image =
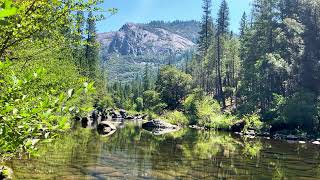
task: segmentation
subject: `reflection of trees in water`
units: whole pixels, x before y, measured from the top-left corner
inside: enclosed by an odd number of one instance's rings
[[[44,177],[48,178],[57,177],[68,174],[82,175],[88,173],[87,168],[100,167],[101,171],[115,171],[130,174],[130,176],[141,177],[152,176],[165,179],[169,179],[174,177],[187,178],[250,179],[257,179],[261,178],[268,179],[282,179],[288,177],[294,177],[301,172],[312,177],[319,177],[320,170],[319,165],[319,152],[317,147],[306,144],[301,145],[297,144],[290,144],[280,141],[234,137],[227,133],[216,132],[198,131],[190,129],[185,129],[169,134],[159,136],[155,136],[148,132],[141,129],[135,124],[128,123],[124,129],[119,129],[116,133],[109,137],[101,137],[91,130],[85,129],[81,129],[73,131],[69,134],[62,136],[52,143],[42,146],[39,158],[35,158],[30,161],[14,161],[12,166],[16,172],[21,177],[28,173],[30,177]]]

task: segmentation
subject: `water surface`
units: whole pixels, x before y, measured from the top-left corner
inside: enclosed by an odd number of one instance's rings
[[[7,164],[14,169],[16,179],[245,179],[320,179],[320,146],[309,144],[302,144],[264,139],[249,139],[237,137],[228,133],[214,132],[207,132],[188,129],[184,129],[174,133],[160,136],[155,136],[144,130],[136,123],[127,123],[120,126],[123,127],[110,137],[101,137],[91,130],[78,128],[64,135],[56,141],[42,146],[38,157],[27,159],[15,159]]]

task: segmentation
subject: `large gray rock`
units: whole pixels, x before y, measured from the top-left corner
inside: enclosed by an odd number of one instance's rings
[[[153,120],[149,121],[145,123],[142,124],[142,128],[147,129],[145,130],[154,129],[178,129],[178,126],[170,124],[170,123],[165,122],[161,120]]]
[[[161,120],[152,120],[142,124],[142,128],[150,132],[155,135],[160,135],[168,133],[171,133],[180,130],[180,128],[178,126],[170,124],[170,123],[165,122]]]
[[[113,123],[106,121],[101,122],[99,125],[98,123],[97,129],[98,133],[102,135],[108,136],[112,134],[117,130],[116,126],[112,124]]]

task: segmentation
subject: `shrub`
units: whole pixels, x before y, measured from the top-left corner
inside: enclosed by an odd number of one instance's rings
[[[260,131],[262,129],[263,125],[263,124],[260,119],[260,116],[256,114],[251,114],[253,115],[245,115],[243,118],[245,122],[245,126],[244,127],[243,132],[247,132],[249,129],[253,129],[257,131]]]
[[[187,97],[184,103],[184,108],[188,114],[188,116],[190,119],[190,123],[193,124],[198,124],[198,125],[210,128],[217,129],[227,129],[231,126],[234,119],[234,117],[226,115],[221,112],[221,108],[218,102],[212,98],[208,96],[204,96],[202,92],[197,90],[192,94]]]
[[[183,126],[187,126],[189,123],[188,119],[182,112],[175,110],[176,111],[171,111],[166,113],[163,117],[164,120],[169,123],[176,125]]]
[[[67,61],[58,60],[54,59],[50,59],[50,63],[46,61],[34,61],[30,62],[29,67],[25,69],[22,63],[17,61],[14,65],[8,62],[0,62],[0,154],[5,153],[13,153],[17,151],[27,151],[32,153],[36,139],[52,138],[59,132],[70,128],[70,119],[76,115],[83,115],[92,109],[93,99],[91,95],[94,91],[93,83],[86,83],[87,78],[84,78],[77,73],[76,67]],[[15,70],[23,68],[21,71]]]

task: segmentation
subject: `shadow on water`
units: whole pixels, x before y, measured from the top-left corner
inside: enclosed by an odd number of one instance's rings
[[[39,156],[29,159],[13,160],[7,164],[13,168],[17,179],[133,179],[197,179],[201,178],[216,179],[320,179],[320,173],[319,148],[311,144],[292,144],[285,142],[263,139],[250,139],[236,137],[228,133],[199,131],[188,129],[183,129],[174,133],[156,136],[142,129],[136,123],[129,123],[109,137],[101,137],[96,132],[89,129],[78,128],[51,143],[40,146]]]

